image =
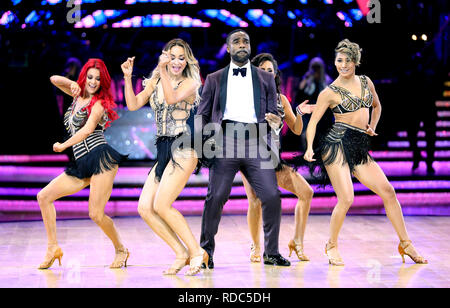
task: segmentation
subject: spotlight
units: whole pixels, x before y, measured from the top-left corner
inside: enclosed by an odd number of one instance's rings
[[[423,41],[427,41],[427,36],[428,35],[422,34],[421,38]]]
[[[416,41],[417,39],[417,37],[414,33],[411,38],[412,38],[412,40]]]

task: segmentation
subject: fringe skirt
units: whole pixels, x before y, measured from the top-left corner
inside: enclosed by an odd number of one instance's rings
[[[81,179],[88,178],[94,175],[102,173],[113,169],[127,158],[127,155],[123,155],[118,152],[113,148],[107,144],[103,144],[98,146],[93,149],[88,153],[80,158],[70,162],[69,163],[65,170],[65,172],[67,175],[76,177]]]
[[[314,150],[316,158],[315,162],[309,164],[311,175],[318,181],[320,186],[330,185],[331,183],[325,168],[325,166],[330,165],[335,163],[339,163],[343,166],[347,164],[350,170],[350,174],[354,172],[356,166],[373,161],[373,159],[369,153],[370,145],[370,136],[366,134],[364,130],[361,129],[342,122],[335,122],[326,135],[322,136],[319,140],[317,146]],[[315,173],[318,168],[319,170],[318,174]]]
[[[155,170],[155,181],[160,182],[165,169],[170,161],[174,168],[177,167],[182,168],[176,161],[173,155],[173,151],[180,150],[189,149],[193,148],[193,140],[191,135],[181,133],[176,136],[161,136],[157,137],[155,144],[157,149],[156,166],[154,166]],[[198,173],[201,167],[201,160],[199,160],[196,168],[193,173]],[[173,144],[177,139],[179,144],[176,148],[173,148]]]

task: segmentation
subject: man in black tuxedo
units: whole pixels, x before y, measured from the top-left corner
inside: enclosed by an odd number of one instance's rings
[[[196,116],[196,124],[201,117],[202,128],[208,124],[214,124],[222,128],[223,136],[223,157],[216,156],[215,160],[210,169],[208,190],[202,218],[201,245],[210,256],[209,268],[215,267],[212,259],[215,246],[214,238],[217,233],[223,207],[229,197],[235,175],[240,170],[248,180],[262,203],[262,210],[265,248],[264,255],[264,263],[288,267],[291,263],[279,254],[278,245],[281,217],[281,201],[274,169],[270,157],[263,157],[261,149],[267,149],[267,144],[262,146],[262,139],[270,140],[270,133],[266,126],[271,116],[277,115],[277,94],[273,75],[251,65],[249,59],[251,52],[249,35],[244,31],[239,29],[231,32],[226,38],[227,50],[231,57],[231,63],[226,67],[207,76],[202,93],[202,97]],[[245,156],[236,148],[245,149]],[[249,136],[242,136],[243,131],[249,132]],[[234,129],[230,134],[230,128]]]

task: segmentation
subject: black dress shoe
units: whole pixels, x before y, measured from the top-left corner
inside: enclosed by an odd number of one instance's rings
[[[208,262],[208,267],[209,269],[213,269],[214,268],[214,264],[213,259],[211,256],[211,255],[208,254],[209,257]],[[206,269],[206,267],[204,263],[202,263],[202,269]]]
[[[278,266],[289,266],[291,265],[290,261],[289,261],[283,257],[279,254],[275,255],[270,255],[264,254],[263,258],[264,260],[264,264]]]

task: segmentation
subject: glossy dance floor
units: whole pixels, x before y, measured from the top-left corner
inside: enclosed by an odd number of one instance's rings
[[[328,235],[329,215],[311,215],[308,222],[305,244],[305,251],[311,262],[298,262],[292,255],[292,267],[284,268],[249,263],[250,239],[245,216],[238,215],[223,216],[216,239],[217,245],[214,259],[216,266],[215,270],[205,271],[195,277],[184,277],[185,268],[176,276],[162,276],[162,271],[169,267],[174,257],[171,251],[147,226],[140,218],[132,217],[114,219],[123,240],[131,253],[127,268],[112,270],[107,267],[113,260],[114,249],[100,229],[91,220],[57,220],[59,242],[64,252],[61,268],[56,261],[51,270],[36,270],[45,253],[46,237],[43,223],[39,221],[2,223],[0,227],[0,287],[66,287],[70,288],[89,287],[112,287],[209,288],[232,287],[253,288],[344,287],[450,287],[450,237],[449,233],[450,217],[412,216],[405,217],[409,234],[416,246],[429,261],[429,265],[416,265],[408,258],[404,265],[397,251],[398,239],[386,216],[348,216],[341,231],[340,253],[347,264],[343,267],[330,267],[322,251]],[[283,215],[280,242],[280,252],[288,258],[287,244],[294,231],[294,215]],[[187,220],[198,240],[199,237],[201,216],[188,216]]]

